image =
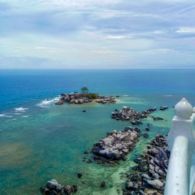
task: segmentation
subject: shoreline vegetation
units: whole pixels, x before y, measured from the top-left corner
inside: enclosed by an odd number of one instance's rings
[[[145,128],[143,124],[143,120],[149,117],[154,120],[152,121],[165,120],[161,117],[150,115],[157,111],[164,111],[169,108],[166,106],[160,106],[159,109],[155,108],[150,108],[143,111],[139,112],[129,107],[125,106],[120,110],[116,109],[111,113],[111,117],[113,120],[130,121],[130,126],[126,127],[121,131],[113,130],[107,133],[107,135],[92,146],[92,149],[83,153],[83,162],[88,163],[97,163],[103,165],[110,165],[114,166],[122,161],[127,160],[127,156],[133,151],[141,136],[147,139],[149,136],[147,132],[151,130],[148,122]],[[130,167],[130,171],[126,173],[126,180],[123,187],[121,186],[123,195],[162,195],[164,188],[170,152],[168,150],[166,137],[162,135],[156,135],[148,145],[145,151],[134,159],[136,166]],[[116,97],[110,96],[100,96],[95,93],[89,93],[88,87],[82,87],[80,93],[61,94],[60,99],[54,104],[61,105],[65,103],[74,104],[82,104],[94,102],[102,104],[116,103]],[[45,195],[71,195],[75,193],[79,190],[79,186],[75,185],[60,185],[57,180],[53,179],[47,182],[45,186],[40,188],[41,193]],[[106,181],[102,181],[100,187],[102,189],[106,188]],[[77,173],[78,179],[82,179],[82,173]]]

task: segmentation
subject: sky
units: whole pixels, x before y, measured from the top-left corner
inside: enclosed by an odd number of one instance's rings
[[[0,69],[43,69],[47,68],[56,69],[109,69],[170,68],[195,68],[195,0],[92,0],[0,0]]]

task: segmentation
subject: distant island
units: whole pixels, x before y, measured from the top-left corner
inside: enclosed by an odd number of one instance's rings
[[[80,89],[80,93],[76,92],[67,94],[62,93],[60,96],[60,100],[55,103],[57,105],[61,105],[65,103],[76,104],[84,104],[94,102],[102,104],[115,103],[116,103],[116,97],[112,96],[100,96],[99,94],[95,93],[91,93],[87,87],[83,87]]]

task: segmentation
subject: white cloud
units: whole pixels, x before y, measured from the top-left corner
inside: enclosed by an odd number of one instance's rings
[[[79,67],[82,68],[92,68],[93,66],[101,68],[107,67],[105,68],[114,67],[122,67],[130,62],[133,62],[134,58],[134,51],[141,52],[145,50],[153,48],[151,41],[144,40],[140,39],[124,40],[119,37],[112,39],[105,39],[104,35],[100,33],[91,32],[83,31],[78,34],[78,38],[72,37],[67,38],[59,37],[46,36],[43,34],[22,34],[19,36],[6,37],[0,39],[1,46],[0,51],[1,56],[5,58],[19,59],[21,63],[24,62],[28,65],[27,60],[38,59],[44,59],[50,61],[54,63],[56,68],[68,67],[70,66],[73,68]],[[46,61],[41,62],[42,65]],[[94,40],[96,41],[94,45]]]
[[[92,66],[101,67],[131,67],[137,65],[147,66],[154,61],[162,65],[168,64],[169,60],[174,64],[186,64],[186,56],[190,64],[194,59],[191,54],[195,47],[192,40],[195,33],[195,24],[194,19],[195,15],[193,11],[194,7],[194,0],[143,0],[137,1],[115,0],[36,0],[32,1],[26,0],[0,0],[2,2],[8,5],[6,9],[2,11],[3,7],[0,7],[0,36],[0,54],[1,58],[5,58],[8,63],[9,59],[13,62],[17,59],[26,63],[33,59],[38,63],[39,59],[44,66],[49,62],[58,64],[65,68],[71,66],[82,68],[84,63],[88,67]],[[29,63],[33,68],[33,63]],[[17,61],[14,66],[17,67]],[[186,14],[180,15],[181,12]]]
[[[88,7],[99,6],[112,5],[120,2],[120,0],[44,0],[46,1],[42,1],[40,2],[48,5],[57,6],[72,7],[85,8],[86,6]]]
[[[111,39],[115,40],[128,39],[128,36],[124,35],[108,35],[107,34],[106,39],[110,39],[113,40]]]
[[[195,27],[181,27],[175,32],[180,33],[189,33],[192,34],[190,33],[195,34]]]
[[[69,11],[74,10],[72,11],[78,10],[93,9],[91,8],[101,7],[105,6],[114,5],[122,1],[120,0],[35,0],[31,1],[27,0],[1,0],[2,3],[5,3],[10,5],[12,9],[12,11],[17,12],[23,11],[24,12],[33,12],[42,11],[47,10],[45,11],[52,10],[60,10]]]

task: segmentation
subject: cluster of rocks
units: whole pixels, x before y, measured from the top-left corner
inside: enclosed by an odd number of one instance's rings
[[[116,98],[112,96],[107,96],[109,97],[105,96],[102,96],[98,97],[95,101],[96,103],[105,104],[112,103],[116,103]]]
[[[120,110],[116,109],[115,109],[114,113],[113,111],[111,116],[113,119],[120,120],[127,120],[131,122],[133,126],[134,125],[138,125],[143,123],[140,120],[144,118],[147,118],[150,113],[151,115],[151,113],[156,111],[158,109],[154,108],[151,108],[145,111],[139,112],[136,111],[132,108],[125,106]]]
[[[133,149],[140,135],[140,129],[136,128],[134,128],[126,127],[123,131],[119,131],[113,130],[110,134],[109,132],[105,138],[100,140],[98,143],[94,144],[94,145],[91,151],[93,155],[93,160],[94,160],[99,163],[115,163],[119,161],[120,160],[125,160],[126,155]]]
[[[134,167],[133,167],[130,174],[127,174],[127,181],[124,189],[123,192],[124,195],[153,195],[151,194],[159,195],[163,195],[164,188],[165,184],[166,175],[167,171],[170,152],[168,151],[166,138],[164,136],[158,135],[149,145],[146,152],[135,159],[135,162],[138,164]]]
[[[141,120],[148,117],[150,115],[150,116],[154,121],[165,120],[161,117],[155,116],[151,116],[150,114],[158,110],[156,109],[158,108],[150,108],[144,111],[140,112],[134,110],[134,109],[127,106],[124,106],[121,110],[115,109],[112,113],[111,117],[116,120],[123,120],[130,121],[132,125],[138,125],[142,124],[142,122]],[[162,106],[158,109],[162,111],[169,109],[168,108],[167,106],[166,106]]]
[[[41,193],[44,195],[71,195],[77,192],[77,186],[75,185],[66,185],[64,186],[58,183],[58,181],[54,179],[53,179],[49,181],[48,181],[46,185],[45,186],[40,188]]]
[[[74,94],[61,94],[59,101],[55,103],[57,105],[61,105],[65,103],[76,104],[81,104],[88,103],[92,102],[92,99],[90,99],[86,97],[85,98],[82,94],[78,94],[76,93]]]
[[[61,105],[65,103],[76,104],[83,104],[93,102],[104,104],[110,103],[114,103],[116,102],[116,98],[112,96],[106,97],[108,96],[100,96],[96,94],[85,94],[76,93],[72,94],[61,94],[59,101],[58,101],[54,104],[59,105]]]

